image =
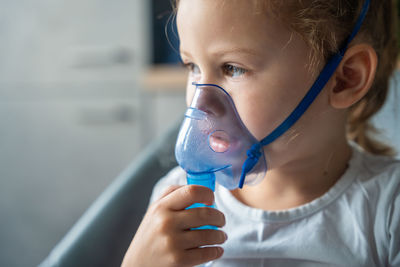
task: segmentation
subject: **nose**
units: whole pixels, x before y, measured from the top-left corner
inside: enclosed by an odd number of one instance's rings
[[[226,93],[221,89],[216,86],[205,86],[199,85],[201,86],[197,86],[195,96],[193,102],[191,106],[196,108],[205,112],[209,115],[217,117],[221,117],[225,115],[227,111],[227,105],[229,105],[226,100]]]

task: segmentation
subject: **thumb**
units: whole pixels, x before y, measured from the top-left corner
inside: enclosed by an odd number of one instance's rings
[[[176,189],[168,195],[163,199],[168,207],[173,210],[182,210],[190,206],[195,203],[202,203],[208,205],[212,205],[214,201],[214,196],[213,191],[209,188],[204,186],[196,185],[186,185]]]

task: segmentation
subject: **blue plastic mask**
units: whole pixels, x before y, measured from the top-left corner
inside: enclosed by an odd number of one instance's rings
[[[250,133],[243,123],[229,94],[222,88],[216,85],[205,85],[197,84],[195,93],[191,104],[185,113],[185,117],[178,136],[175,153],[178,162],[183,169],[185,169],[189,177],[200,177],[212,173],[218,183],[229,189],[237,188],[239,183],[242,170],[242,166],[247,157],[246,152],[250,149],[253,144],[258,143],[257,139]],[[264,178],[267,167],[262,151],[258,162],[246,176],[246,183],[254,184]]]
[[[358,32],[366,15],[371,0],[366,0],[353,31],[339,50],[328,62],[310,89],[298,105],[284,121],[266,137],[259,141],[254,138],[243,123],[229,94],[220,86],[213,84],[196,84],[196,89],[194,97],[190,106],[186,112],[185,117],[178,136],[175,151],[177,162],[188,173],[188,183],[207,186],[214,190],[215,180],[220,184],[229,189],[241,188],[245,184],[254,184],[260,181],[265,175],[267,167],[262,147],[271,143],[284,133],[302,116],[324,87],[336,69],[344,55],[348,46]]]

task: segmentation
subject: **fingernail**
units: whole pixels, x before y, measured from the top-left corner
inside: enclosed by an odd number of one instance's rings
[[[222,255],[224,251],[222,247],[217,247],[218,251],[218,257]]]
[[[227,234],[224,232],[223,232],[225,240],[229,239],[228,238]]]
[[[223,213],[222,215],[223,225],[227,224],[226,223],[225,215]]]

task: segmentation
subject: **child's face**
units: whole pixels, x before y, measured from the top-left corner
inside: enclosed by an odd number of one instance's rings
[[[178,8],[177,23],[180,40],[180,49],[182,60],[191,69],[187,87],[187,100],[189,105],[192,98],[194,89],[192,82],[217,84],[226,89],[233,99],[239,114],[244,123],[253,135],[259,140],[267,135],[284,120],[300,101],[312,84],[315,78],[308,69],[311,51],[299,35],[293,34],[279,22],[275,21],[272,17],[254,8],[251,0],[181,0]]]

